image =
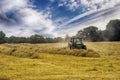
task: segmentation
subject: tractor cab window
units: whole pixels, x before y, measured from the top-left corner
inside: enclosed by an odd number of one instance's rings
[[[74,43],[78,44],[82,44],[82,39],[77,38],[79,39],[74,39]]]

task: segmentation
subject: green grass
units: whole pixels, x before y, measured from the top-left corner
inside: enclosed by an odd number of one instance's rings
[[[4,44],[0,45],[0,80],[120,80],[120,42],[99,42],[95,43],[88,42],[84,43],[87,45],[88,49],[91,49],[100,54],[101,57],[97,58],[91,57],[78,57],[70,55],[68,55],[52,54],[47,52],[52,52],[51,50],[55,48],[56,49],[60,49],[67,46],[67,44],[66,43],[46,44]],[[29,55],[26,56],[26,54],[32,54],[33,53],[40,57],[34,59]],[[15,54],[11,56],[7,54]],[[13,50],[14,48],[13,47],[18,50]],[[19,56],[17,55],[20,54]]]

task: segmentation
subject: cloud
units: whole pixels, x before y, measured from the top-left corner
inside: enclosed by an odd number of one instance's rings
[[[82,8],[83,12],[84,12],[88,11],[92,9],[92,10],[95,9],[102,8],[113,7],[114,5],[115,4],[119,2],[119,0],[113,0],[115,1],[111,0],[61,0],[58,5],[59,6],[63,6],[67,8],[68,8],[68,10],[74,11],[78,10]]]
[[[86,16],[100,11],[108,9],[114,7],[119,4],[120,4],[120,1],[118,0],[113,0],[115,1],[109,0],[93,0],[95,1],[91,0],[81,0],[81,4],[88,8],[90,8],[89,11],[86,12],[77,16],[76,16],[68,21],[60,25],[60,27],[64,26],[63,27],[68,24],[74,22],[74,21]],[[102,6],[100,7],[102,8],[97,8],[98,5]]]
[[[78,30],[88,26],[91,25],[99,26],[102,29],[104,29],[109,20],[112,19],[119,18],[118,14],[120,9],[119,8],[120,0],[58,0],[57,2],[54,0],[49,0],[47,4],[46,2],[47,5],[35,5],[32,0],[13,0],[15,1],[7,0],[1,0],[0,5],[0,30],[3,30],[7,35],[8,36],[14,35],[15,36],[29,36],[37,33],[45,36],[53,36],[51,37],[63,36],[66,34],[74,35]],[[43,8],[41,7],[44,7],[44,10],[42,10]],[[69,11],[68,12],[68,13],[65,12]],[[39,2],[41,1],[36,1]],[[33,2],[30,2],[31,1]]]
[[[77,0],[62,0],[58,3],[58,7],[64,6],[65,7],[69,10],[71,11],[75,11],[80,5],[79,6],[79,1]]]
[[[120,6],[118,5],[112,8],[107,9],[100,11],[95,11],[97,12],[93,14],[95,15],[91,14],[93,15],[88,17],[83,21],[78,21],[78,22],[76,26],[74,24],[74,27],[67,28],[65,29],[61,29],[58,33],[58,34],[61,33],[68,34],[72,36],[76,34],[78,30],[79,31],[81,29],[82,29],[89,26],[95,26],[102,30],[104,30],[106,27],[107,23],[111,20],[116,19],[120,19],[120,14],[119,16],[120,12]],[[85,16],[84,14],[82,17],[79,18],[81,18]],[[71,22],[74,21],[73,18]],[[60,35],[63,36],[63,34]],[[78,20],[77,18],[76,20]]]
[[[47,19],[47,15],[49,16],[50,14],[44,14],[41,12],[34,9],[32,9],[36,6],[31,5],[33,4],[28,1],[30,0],[13,0],[15,1],[7,0],[2,0],[0,4],[1,14],[0,12],[1,17],[0,15],[0,20],[4,22],[6,21],[10,21],[9,22],[13,19],[8,17],[4,14],[8,13],[9,14],[12,10],[15,16],[18,20],[20,22],[16,23],[10,23],[13,25],[8,25],[7,23],[3,24],[2,23],[1,21],[0,24],[0,30],[3,30],[7,35],[8,36],[14,35],[15,36],[30,36],[30,35],[39,33],[43,35],[56,36],[57,36],[57,33],[53,30],[55,30],[55,26],[53,24],[52,20],[48,18]],[[37,32],[34,30],[39,30],[40,32],[37,31]],[[4,15],[6,16],[3,16]]]
[[[3,22],[6,23],[13,23],[14,21],[13,20],[6,17],[6,15],[0,13],[0,22],[3,23]]]
[[[11,0],[1,0],[0,5],[1,10],[4,12],[6,12],[14,9],[18,9],[18,10],[22,8],[28,7],[32,6],[27,4],[28,2],[28,0],[15,0],[11,2]]]

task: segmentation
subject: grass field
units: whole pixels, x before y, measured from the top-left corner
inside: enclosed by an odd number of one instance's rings
[[[85,43],[89,50],[87,51],[81,51],[81,53],[84,52],[83,54],[90,54],[93,56],[81,56],[81,54],[77,54],[76,53],[78,53],[77,50],[72,50],[72,51],[67,48],[67,43],[63,43],[43,44],[1,44],[0,47],[0,80],[120,80],[120,42],[98,42],[94,43],[90,42],[87,42]],[[101,56],[95,55],[94,57],[94,54],[98,54]],[[72,55],[75,54],[72,52],[76,52],[75,53],[76,55]],[[62,50],[63,52],[65,54],[62,54]],[[61,53],[62,55],[59,54]]]

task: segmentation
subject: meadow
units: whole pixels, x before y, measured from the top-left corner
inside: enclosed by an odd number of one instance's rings
[[[71,50],[67,47],[69,45],[66,43],[59,43],[33,44],[1,44],[0,47],[0,80],[120,80],[120,42],[85,42],[86,45],[88,49],[86,50],[75,50],[77,49]]]

